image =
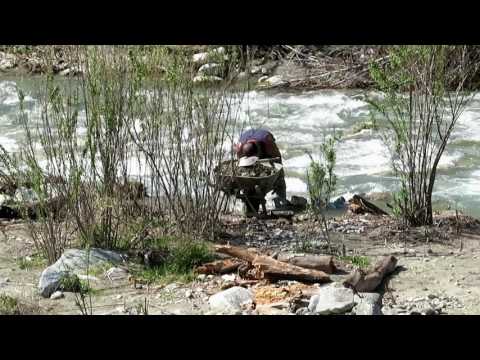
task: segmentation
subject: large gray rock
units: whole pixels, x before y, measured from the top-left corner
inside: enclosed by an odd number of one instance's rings
[[[88,269],[93,269],[102,266],[107,266],[110,264],[117,264],[123,262],[124,258],[121,254],[107,250],[93,248],[89,250],[84,250],[72,249],[65,251],[63,255],[53,264],[45,269],[42,273],[39,280],[38,288],[41,295],[46,298],[50,297],[53,293],[59,289],[62,279],[66,276],[71,274],[80,275],[85,275]]]
[[[218,293],[210,297],[209,301],[209,305],[212,311],[223,313],[234,313],[242,310],[242,306],[252,303],[253,299],[253,294],[248,290],[242,287],[235,286],[224,291]]]
[[[360,293],[361,297],[355,293],[354,300],[356,304],[353,312],[357,315],[383,315],[381,308],[382,308],[382,299],[380,294],[376,293]]]
[[[313,313],[322,315],[335,314],[342,314],[351,310],[355,304],[353,291],[338,283],[333,283],[321,287],[318,291],[318,294],[312,296],[309,303],[308,310]]]

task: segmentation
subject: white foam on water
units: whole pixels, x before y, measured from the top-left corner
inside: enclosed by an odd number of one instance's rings
[[[452,137],[458,138],[464,140],[480,141],[480,111],[475,111],[470,109],[463,112],[459,118],[457,122],[456,126],[453,132]]]
[[[388,150],[381,140],[373,138],[366,140],[351,139],[344,141],[337,145],[337,169],[336,173],[340,176],[367,175],[377,174],[389,171],[390,167],[390,162]]]
[[[286,186],[288,193],[302,193],[302,194],[307,192],[307,184],[302,180],[298,178],[288,177],[286,177],[285,180]]]
[[[2,81],[0,84],[0,105],[5,105],[10,106],[15,105],[20,103],[20,100],[18,96],[17,84],[12,81]],[[34,102],[37,100],[28,95],[24,97],[24,102]]]
[[[292,95],[282,93],[273,95],[269,94],[264,94],[253,91],[248,94],[242,105],[244,113],[243,119],[248,118],[257,123],[268,121],[268,125],[273,128],[279,125],[285,125],[294,123],[296,128],[305,129],[310,129],[328,126],[343,125],[344,121],[339,115],[343,112],[359,114],[364,114],[367,110],[361,109],[367,105],[364,101],[338,92],[327,91],[313,92]]]
[[[438,167],[439,168],[449,168],[455,166],[457,162],[461,159],[463,155],[459,152],[452,153],[444,152],[439,162]]]
[[[16,141],[14,139],[3,136],[0,136],[0,144],[4,147],[6,151],[11,152],[18,150],[18,145]]]

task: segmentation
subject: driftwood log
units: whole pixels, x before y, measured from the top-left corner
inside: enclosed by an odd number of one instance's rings
[[[271,257],[260,254],[256,251],[233,246],[217,246],[215,251],[222,253],[247,261],[253,266],[256,279],[266,279],[270,281],[287,280],[293,280],[312,283],[318,283],[331,282],[330,278],[325,272],[312,269],[307,269],[294,265],[276,260]]]
[[[354,195],[349,201],[349,203],[348,207],[351,212],[355,214],[359,214],[370,213],[376,215],[389,215],[385,211],[381,209],[372,203],[368,201],[362,197],[358,195]]]
[[[355,269],[347,278],[344,282],[344,286],[352,288],[359,292],[373,292],[382,282],[384,278],[395,270],[397,263],[397,259],[393,256],[387,256],[382,259],[378,262],[371,268],[366,271],[359,269]]]
[[[328,274],[332,274],[336,272],[337,269],[334,263],[332,256],[323,255],[299,254],[280,253],[274,258],[279,261],[284,262],[304,268],[317,270],[322,271]]]
[[[230,273],[236,271],[240,266],[240,265],[244,264],[244,261],[232,258],[227,259],[219,260],[212,262],[206,263],[196,268],[196,272],[203,274],[209,275],[224,274]]]

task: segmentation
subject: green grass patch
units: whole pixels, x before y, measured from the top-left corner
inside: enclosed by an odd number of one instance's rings
[[[17,259],[17,263],[20,269],[23,270],[28,270],[47,266],[47,260],[39,254],[35,254],[35,255],[28,257],[24,257]]]
[[[86,280],[80,279],[77,275],[73,274],[64,275],[60,281],[60,290],[70,292],[74,292],[84,294],[94,294],[97,292],[92,288],[91,288]]]
[[[26,315],[41,314],[41,310],[38,306],[30,305],[20,301],[14,297],[4,294],[0,294],[0,315]]]
[[[175,281],[184,282],[191,282],[194,278],[194,274],[193,269],[197,266],[213,260],[213,253],[208,244],[204,242],[200,241],[185,240],[172,237],[161,237],[163,238],[154,239],[149,243],[151,249],[162,249],[168,251],[168,255],[166,260],[162,265],[150,268],[145,268],[133,271],[133,275],[140,279],[146,280],[151,283],[166,283]]]
[[[354,265],[360,268],[367,268],[370,264],[370,260],[368,257],[360,256],[343,256],[339,258],[339,259],[343,261],[349,262]]]

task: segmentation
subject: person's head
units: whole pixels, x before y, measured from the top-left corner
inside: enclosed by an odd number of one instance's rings
[[[258,146],[254,143],[250,142],[246,142],[248,143],[243,144],[241,148],[241,152],[240,153],[241,157],[245,157],[258,156]]]

